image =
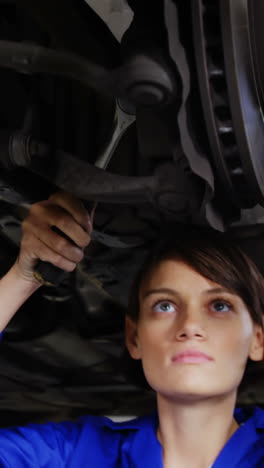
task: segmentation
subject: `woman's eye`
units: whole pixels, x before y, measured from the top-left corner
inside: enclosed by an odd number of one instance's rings
[[[228,312],[233,309],[233,306],[225,301],[221,300],[215,300],[211,305],[211,309],[212,307],[213,312],[223,313]]]
[[[156,303],[153,308],[155,312],[170,313],[174,312],[176,309],[174,305],[171,302],[167,301],[161,301],[157,303]]]

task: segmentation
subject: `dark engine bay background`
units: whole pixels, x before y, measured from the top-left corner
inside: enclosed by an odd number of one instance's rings
[[[263,247],[264,217],[264,133],[262,107],[264,94],[262,88],[263,63],[261,53],[263,8],[261,1],[227,0],[181,0],[137,1],[105,0],[100,2],[79,0],[0,0],[0,274],[4,274],[16,258],[21,237],[21,223],[31,203],[44,199],[58,189],[67,190],[87,203],[98,202],[93,226],[102,236],[87,248],[84,260],[73,275],[68,275],[58,287],[43,287],[20,310],[5,330],[0,352],[0,413],[2,426],[49,419],[73,418],[84,413],[124,416],[144,413],[154,405],[154,396],[129,381],[122,370],[123,322],[129,289],[134,275],[151,245],[166,230],[177,223],[208,225],[217,230],[231,231],[264,273]],[[241,404],[264,403],[261,366],[249,376],[249,384],[239,397]]]

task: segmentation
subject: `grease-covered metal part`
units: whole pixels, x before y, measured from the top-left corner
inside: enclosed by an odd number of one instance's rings
[[[185,217],[200,212],[204,197],[204,185],[190,173],[185,172],[181,167],[174,163],[165,163],[157,167],[153,175],[140,177],[132,176],[124,176],[108,172],[104,170],[79,159],[70,154],[63,151],[53,151],[50,146],[37,141],[28,136],[10,132],[9,136],[5,133],[5,145],[2,141],[2,150],[0,154],[0,165],[6,168],[21,166],[26,168],[52,183],[57,187],[72,194],[81,199],[90,201],[132,205],[136,206],[140,204],[154,206],[156,210],[160,210],[164,217],[168,216],[172,220],[187,219]]]
[[[49,49],[38,44],[30,44],[11,41],[0,40],[0,65],[24,74],[47,73],[57,76],[61,76],[78,82],[103,94],[127,99],[136,105],[159,106],[166,105],[176,94],[177,88],[173,73],[167,65],[167,64],[158,58],[146,55],[136,54],[125,63],[119,67],[115,68],[108,68],[88,60],[81,56],[67,51],[61,50]]]

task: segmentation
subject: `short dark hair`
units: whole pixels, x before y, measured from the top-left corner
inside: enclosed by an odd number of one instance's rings
[[[127,315],[136,323],[139,318],[139,294],[142,283],[155,269],[163,260],[172,259],[181,261],[193,268],[198,273],[212,281],[221,285],[240,297],[244,302],[254,323],[259,325],[263,328],[264,298],[264,278],[255,264],[238,245],[237,241],[233,240],[229,234],[217,232],[212,229],[192,226],[181,226],[174,231],[163,237],[156,243],[147,256],[135,279],[132,287],[127,311]],[[128,367],[128,374],[133,377],[133,381],[139,385],[146,387],[146,382],[140,361],[133,361],[130,357],[130,364],[126,358],[126,363]]]

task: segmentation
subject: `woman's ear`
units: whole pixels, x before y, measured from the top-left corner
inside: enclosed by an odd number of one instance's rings
[[[260,361],[264,360],[264,335],[263,328],[259,325],[255,325],[255,331],[253,339],[251,345],[250,349],[249,358],[254,361]]]
[[[130,354],[133,359],[141,359],[141,352],[139,342],[138,340],[137,325],[129,316],[126,316],[125,321],[125,328],[126,346]]]

